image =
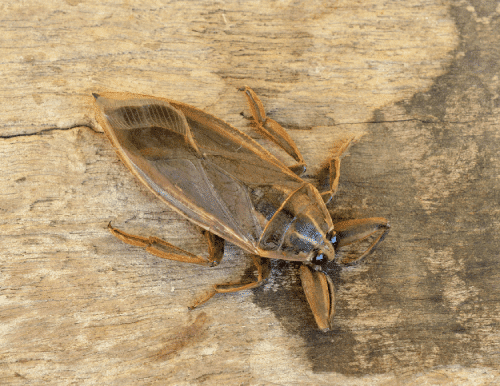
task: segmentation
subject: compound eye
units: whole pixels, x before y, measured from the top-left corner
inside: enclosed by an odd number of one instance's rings
[[[316,252],[316,254],[311,260],[311,261],[313,264],[321,266],[328,262],[327,256],[323,253]]]
[[[335,249],[337,249],[338,242],[338,238],[336,233],[333,229],[326,234],[327,241],[328,239]]]

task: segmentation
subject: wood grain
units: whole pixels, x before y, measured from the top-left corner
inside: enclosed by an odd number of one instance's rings
[[[291,384],[311,385],[490,384],[499,380],[500,247],[499,64],[500,9],[497,2],[385,1],[276,1],[264,2],[144,1],[134,2],[66,0],[40,3],[33,1],[0,5],[2,70],[0,74],[0,182],[0,384],[170,384],[174,385]],[[203,108],[258,138],[250,127],[244,97],[235,89],[250,85],[262,99],[270,116],[288,129],[308,163],[311,178],[335,148],[336,138],[358,138],[342,162],[339,190],[332,206],[336,219],[377,216],[389,218],[393,230],[367,262],[345,270],[333,265],[328,270],[337,290],[336,329],[327,335],[318,331],[301,289],[297,265],[273,260],[270,280],[255,290],[217,297],[191,313],[186,307],[217,283],[236,280],[252,272],[251,258],[229,244],[222,265],[211,269],[158,259],[113,238],[106,228],[109,221],[127,231],[158,236],[198,254],[207,249],[199,229],[157,201],[122,165],[94,119],[90,92],[127,91],[171,98]]]

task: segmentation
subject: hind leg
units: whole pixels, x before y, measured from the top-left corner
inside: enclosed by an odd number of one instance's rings
[[[264,107],[261,101],[253,90],[246,86],[238,90],[244,92],[258,131],[266,137],[274,142],[284,150],[297,161],[297,164],[290,167],[290,170],[299,175],[306,171],[306,165],[304,160],[294,141],[280,124],[272,119],[267,117],[265,111]]]
[[[139,236],[126,233],[116,228],[112,227],[110,222],[108,227],[113,235],[124,242],[128,244],[144,248],[148,252],[158,257],[177,261],[203,265],[208,266],[214,266],[219,264],[222,259],[224,252],[224,240],[221,238],[207,231],[203,231],[208,242],[209,256],[205,257],[196,255],[175,246],[166,241],[154,236],[146,237]]]

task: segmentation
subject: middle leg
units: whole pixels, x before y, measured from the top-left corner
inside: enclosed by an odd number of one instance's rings
[[[257,280],[247,283],[239,282],[223,284],[214,285],[213,289],[203,298],[199,300],[189,308],[193,309],[203,304],[209,300],[218,293],[228,293],[235,292],[243,290],[255,288],[261,285],[264,280],[269,276],[270,272],[270,263],[269,259],[260,257],[255,255],[252,255],[253,262],[257,269]]]
[[[343,153],[346,151],[350,144],[351,140],[343,140],[336,143],[332,156],[328,162],[326,173],[320,184],[319,191],[325,203],[329,203],[332,199],[336,192],[338,188],[339,181],[340,175],[340,159]]]

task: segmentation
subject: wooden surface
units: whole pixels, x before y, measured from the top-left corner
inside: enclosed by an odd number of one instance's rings
[[[305,1],[244,2],[92,1],[67,0],[42,2],[28,1],[1,5],[0,138],[0,384],[38,384],[306,385],[493,384],[500,382],[500,248],[499,63],[500,7],[493,1]],[[260,289],[216,297],[200,309],[188,311],[187,306],[207,292],[212,284],[239,279],[251,270],[251,258],[229,244],[222,265],[211,269],[162,260],[118,241],[105,228],[109,221],[127,231],[162,237],[177,245],[201,254],[206,247],[198,229],[157,201],[123,166],[92,116],[90,92],[128,91],[172,98],[204,109],[249,132],[245,99],[235,88],[248,84],[260,95],[271,117],[286,126],[308,162],[310,176],[326,160],[337,137],[349,135],[359,139],[343,160],[339,191],[333,203],[337,218],[383,216],[391,220],[392,231],[368,261],[346,270],[332,265],[328,270],[337,289],[336,330],[326,334],[317,331],[301,288],[296,265],[274,260],[272,277]]]

